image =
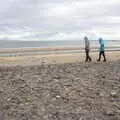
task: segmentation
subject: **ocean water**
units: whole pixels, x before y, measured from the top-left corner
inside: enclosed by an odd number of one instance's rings
[[[11,41],[3,40],[5,41],[0,41],[0,49],[7,48],[39,48],[37,47],[42,48],[55,47],[70,46],[77,46],[77,48],[79,44],[80,48],[82,47],[84,48],[84,41],[80,41],[76,40],[71,41],[65,40],[67,41]],[[84,52],[84,49],[83,50],[79,49],[81,50],[67,50],[51,51],[38,51],[28,52],[30,51],[23,53],[0,53],[0,56],[15,56],[24,55],[45,54],[58,54],[65,53],[63,54],[70,53],[77,53]],[[105,42],[106,50],[109,51],[120,51],[120,40],[106,40]],[[90,43],[91,47],[91,51],[93,52],[98,50],[99,48],[99,44],[97,40],[91,40]],[[92,48],[93,46],[97,48],[98,49],[94,49]]]
[[[17,41],[5,40],[1,40],[0,43],[0,49],[5,48],[28,48],[43,47],[55,47],[60,46],[58,47],[62,46],[60,47],[65,46],[69,46],[74,45],[72,46],[79,45],[84,47],[84,41],[79,40],[75,40],[71,41],[73,40],[59,41],[33,41],[35,40],[31,41]],[[105,43],[106,48],[107,46],[114,47],[120,47],[120,40],[106,40]],[[91,40],[90,42],[92,47],[93,46],[97,46],[95,47],[99,46],[99,45],[97,40]]]

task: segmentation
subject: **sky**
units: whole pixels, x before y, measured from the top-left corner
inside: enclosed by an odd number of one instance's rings
[[[0,5],[0,40],[82,40],[84,36],[86,36],[87,35],[89,39],[97,40],[100,36],[104,39],[109,40],[120,40],[120,0],[0,0],[1,4]]]

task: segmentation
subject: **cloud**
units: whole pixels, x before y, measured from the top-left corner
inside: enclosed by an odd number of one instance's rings
[[[120,21],[120,1],[118,0],[105,0],[107,1],[101,0],[55,0],[6,0],[1,2],[0,7],[0,39],[6,38],[7,37],[11,39],[22,40],[57,40],[82,39],[82,36],[84,36],[86,32],[91,39],[96,39],[98,35],[99,36],[103,36],[107,39],[120,39],[119,33],[120,29],[119,27]]]

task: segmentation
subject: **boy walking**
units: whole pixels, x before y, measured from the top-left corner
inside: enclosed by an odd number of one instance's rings
[[[104,60],[102,61],[106,62],[105,49],[104,44],[104,40],[101,38],[99,38],[100,49],[99,53],[99,57],[97,61],[100,61],[101,59],[101,55],[103,55]]]

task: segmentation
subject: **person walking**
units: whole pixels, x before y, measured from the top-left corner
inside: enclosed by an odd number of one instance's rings
[[[105,50],[104,41],[102,38],[99,38],[100,49],[99,53],[99,57],[97,61],[100,61],[101,59],[101,55],[103,55],[104,60],[102,61],[106,62]]]
[[[84,37],[85,43],[85,49],[86,57],[85,62],[89,61],[93,61],[92,60],[89,54],[90,50],[90,43],[87,36]]]

